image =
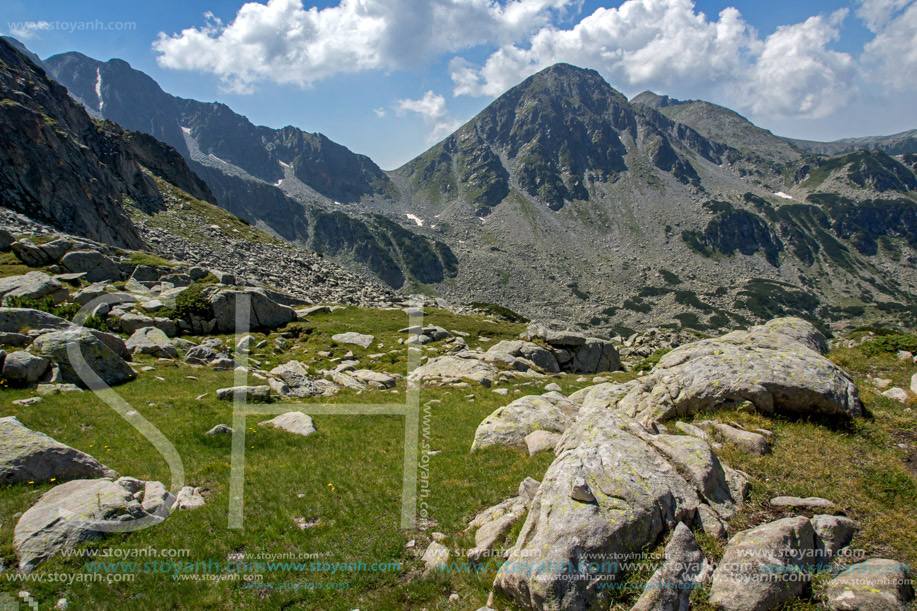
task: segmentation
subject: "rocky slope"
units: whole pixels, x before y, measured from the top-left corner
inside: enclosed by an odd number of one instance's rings
[[[307,133],[291,126],[278,130],[255,125],[223,104],[183,99],[165,93],[153,79],[119,59],[102,62],[77,53],[66,53],[47,58],[45,65],[53,77],[64,85],[90,114],[148,134],[174,147],[212,190],[219,205],[276,236],[352,264],[395,289],[419,283],[439,283],[455,275],[456,261],[448,246],[439,241],[411,233],[410,229],[377,216],[357,214],[346,206],[368,195],[393,198],[398,194],[387,175],[367,157],[355,154],[320,134]]]

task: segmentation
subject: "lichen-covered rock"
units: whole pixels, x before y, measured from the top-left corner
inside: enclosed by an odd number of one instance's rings
[[[497,409],[478,426],[471,449],[473,451],[494,445],[522,446],[526,444],[526,436],[535,431],[541,430],[556,433],[563,433],[572,423],[575,412],[569,410],[565,411],[554,402],[540,396],[525,396]]]
[[[431,359],[423,365],[412,371],[408,376],[409,381],[424,383],[436,383],[443,384],[464,381],[469,381],[489,387],[498,374],[498,370],[494,366],[476,359],[464,358],[453,356],[443,356]]]
[[[84,478],[117,477],[117,473],[105,466],[91,456],[61,443],[42,433],[26,428],[14,416],[0,418],[0,483],[11,484],[26,482],[46,482],[55,479],[61,481]]]
[[[910,602],[914,600],[914,590],[910,578],[910,570],[908,565],[890,559],[873,559],[851,566],[828,584],[827,592],[828,606],[834,611],[907,611],[910,607]]]
[[[832,415],[844,418],[862,416],[862,406],[855,383],[844,371],[806,345],[799,343],[795,336],[784,334],[780,325],[730,333],[720,338],[700,341],[680,347],[662,357],[651,374],[639,380],[617,404],[622,413],[638,419],[645,424],[749,402],[761,412],[821,415]]]
[[[585,609],[594,604],[601,605],[609,593],[599,585],[619,576],[624,566],[610,566],[623,555],[637,553],[682,521],[692,523],[698,507],[704,501],[697,495],[697,485],[680,474],[681,468],[647,440],[651,433],[632,420],[620,417],[611,410],[598,409],[588,412],[581,411],[578,419],[564,435],[556,450],[558,457],[549,468],[532,502],[529,514],[504,568],[497,575],[493,586],[524,609]],[[571,580],[568,574],[584,570],[583,563],[605,559],[603,572],[584,573],[582,578]],[[697,473],[691,478],[707,488],[715,475]],[[716,488],[722,489],[724,475],[720,475]],[[733,504],[732,498],[724,498],[722,505]]]
[[[817,535],[816,546],[823,554],[824,562],[829,562],[842,549],[850,544],[857,529],[856,523],[851,519],[843,516],[823,515],[815,515],[810,520]]]
[[[39,336],[33,344],[32,349],[40,355],[51,359],[59,368],[61,381],[89,388],[97,388],[99,380],[103,385],[118,385],[134,379],[136,374],[125,361],[116,354],[87,329],[79,327],[70,330],[54,332]]]
[[[542,370],[548,373],[558,373],[560,369],[559,365],[554,355],[548,350],[534,343],[517,340],[504,340],[489,348],[487,352],[491,354],[502,353],[508,354],[515,357],[521,357],[531,361]]]
[[[241,386],[218,389],[215,394],[219,400],[234,401],[237,395],[243,398],[243,400],[257,402],[266,402],[270,400],[271,390],[269,386],[265,385],[257,386]]]
[[[107,479],[82,479],[64,483],[49,490],[29,509],[22,515],[15,527],[13,544],[19,559],[19,568],[25,572],[30,572],[39,564],[65,549],[72,549],[82,543],[101,538],[109,531],[116,530],[118,525],[142,518],[146,515],[140,504],[127,489]],[[98,523],[104,523],[104,528]]]
[[[771,449],[767,440],[763,435],[756,433],[739,429],[729,425],[721,423],[717,423],[714,428],[725,440],[754,455],[761,456],[771,453]]]
[[[292,308],[277,303],[271,299],[263,289],[257,288],[246,288],[242,289],[222,289],[211,293],[208,298],[210,304],[213,310],[217,331],[223,333],[233,333],[236,329],[237,308],[246,302],[250,303],[249,318],[249,326],[253,329],[261,328],[270,329],[276,329],[296,320],[296,313]]]
[[[804,517],[792,517],[774,521],[738,533],[729,541],[721,561],[713,576],[709,601],[714,607],[726,611],[767,611],[800,595],[807,587],[807,576],[816,560],[815,532],[809,520]]]

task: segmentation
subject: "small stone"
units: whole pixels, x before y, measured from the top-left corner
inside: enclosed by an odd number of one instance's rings
[[[209,436],[213,436],[225,434],[233,434],[234,432],[232,428],[227,425],[223,424],[218,424],[211,429],[205,433]]]
[[[544,387],[546,391],[562,392],[562,388],[556,383],[550,383]]]
[[[32,397],[25,399],[15,400],[11,403],[14,405],[26,407],[27,406],[33,405],[42,401],[42,397]]]
[[[809,497],[805,498],[786,496],[781,496],[770,499],[770,504],[777,507],[786,507],[796,509],[837,509],[836,504],[829,500],[817,497]]]
[[[893,387],[883,392],[882,395],[886,397],[899,402],[903,402],[907,401],[908,397],[908,393],[903,389],[897,387]]]

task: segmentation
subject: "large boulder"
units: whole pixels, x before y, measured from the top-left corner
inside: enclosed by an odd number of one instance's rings
[[[117,473],[105,466],[89,455],[63,444],[44,434],[27,428],[14,417],[0,418],[0,484],[12,484],[26,482],[45,482],[55,479],[61,481],[84,478],[117,477]]]
[[[738,502],[729,496],[729,485],[723,472],[715,470],[719,463],[707,458],[697,463],[679,456],[690,453],[689,449],[663,451],[658,448],[679,442],[662,439],[656,444],[650,442],[655,436],[633,420],[622,418],[609,409],[595,409],[580,415],[556,448],[557,458],[549,468],[531,504],[531,509],[506,563],[496,577],[494,587],[522,608],[535,610],[556,609],[585,610],[591,605],[606,606],[610,592],[602,585],[619,577],[625,567],[612,562],[599,562],[597,571],[588,570],[594,560],[619,558],[638,553],[681,522],[693,523],[705,489],[721,496],[713,510],[730,510]],[[707,464],[710,472],[702,472],[702,464]]]
[[[587,338],[584,343],[573,348],[573,357],[568,366],[573,373],[587,374],[616,371],[621,368],[620,358],[617,350],[611,342],[596,338]]]
[[[663,356],[651,374],[639,380],[618,403],[618,410],[647,424],[672,418],[749,402],[758,410],[765,413],[779,412],[800,415],[832,415],[844,418],[861,416],[863,411],[857,388],[848,374],[806,345],[799,343],[797,336],[784,334],[780,325],[766,326],[746,331],[737,331],[715,339],[704,340],[682,346]]]
[[[24,308],[13,308],[1,307],[0,312],[0,332],[9,333],[21,333],[27,330],[34,329],[38,330],[43,329],[62,330],[74,327],[73,323],[43,311]]]
[[[316,380],[310,376],[306,367],[301,363],[297,361],[290,361],[272,369],[270,373],[286,385],[287,390],[284,394],[299,398],[304,398],[322,395],[326,390],[316,383]]]
[[[764,524],[738,533],[729,541],[721,561],[713,576],[709,600],[714,607],[726,611],[767,611],[791,600],[803,593],[807,586],[808,576],[816,560],[816,536],[810,521],[804,517],[791,517]]]
[[[47,370],[49,363],[47,359],[32,354],[24,351],[19,351],[7,354],[3,362],[2,371],[2,376],[9,382],[14,385],[29,385],[37,383]]]
[[[560,372],[560,367],[554,355],[548,350],[535,343],[517,340],[504,340],[487,349],[489,354],[505,353],[515,357],[521,357],[533,362],[541,369],[548,373],[556,373]]]
[[[478,426],[471,449],[473,451],[494,445],[525,446],[527,436],[535,431],[544,431],[556,433],[562,433],[570,427],[575,417],[575,406],[571,403],[562,403],[540,396],[525,396],[497,409]]]
[[[426,363],[412,371],[407,378],[413,382],[441,384],[465,381],[469,381],[489,387],[498,374],[498,370],[494,366],[476,359],[469,359],[452,356],[443,356],[431,359]]]
[[[750,328],[749,333],[755,336],[764,337],[774,334],[778,334],[790,338],[820,354],[825,355],[830,349],[827,338],[810,322],[794,317],[772,319],[763,325]]]
[[[30,267],[39,267],[49,265],[53,262],[49,255],[26,237],[11,244],[11,249],[15,256],[26,265]]]
[[[69,292],[59,281],[44,273],[35,271],[19,276],[12,276],[0,279],[0,299],[4,302],[13,297],[36,299],[51,297],[55,303],[61,303],[67,299]]]
[[[155,327],[145,327],[135,331],[126,343],[126,347],[133,354],[142,354],[174,359],[178,357],[177,350],[172,342],[164,332]]]
[[[212,292],[208,298],[209,302],[213,309],[217,332],[230,333],[235,332],[236,326],[237,304],[243,304],[247,298],[251,307],[250,311],[249,326],[253,329],[259,328],[274,329],[285,325],[296,320],[296,314],[292,308],[277,303],[269,298],[264,290],[256,288],[238,289],[222,289]]]
[[[910,570],[908,565],[890,559],[873,559],[851,566],[828,584],[827,592],[828,606],[834,611],[907,611],[910,607],[910,602],[914,600],[914,591],[910,578]]]
[[[85,279],[89,282],[109,281],[113,282],[121,280],[121,271],[117,263],[96,250],[79,250],[69,252],[61,258],[60,264],[63,268],[72,273],[86,273]]]
[[[126,362],[101,341],[88,329],[78,327],[70,330],[53,332],[39,336],[33,344],[32,350],[56,363],[60,371],[61,381],[95,389],[99,386],[98,381],[110,386],[124,383],[134,379],[137,375]],[[71,350],[77,358],[71,359]],[[99,381],[93,378],[98,375]]]
[[[42,495],[38,502],[24,513],[15,526],[13,544],[18,557],[20,570],[29,573],[38,565],[63,550],[72,549],[85,542],[102,538],[106,532],[117,530],[119,525],[126,526],[132,521],[142,518],[146,515],[140,504],[129,490],[107,479],[80,479],[58,485]]]

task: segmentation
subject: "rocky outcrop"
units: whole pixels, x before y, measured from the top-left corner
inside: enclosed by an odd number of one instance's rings
[[[134,331],[130,338],[126,341],[126,347],[132,354],[143,354],[166,358],[178,358],[178,352],[174,345],[164,332],[155,327],[144,327]]]
[[[61,481],[86,478],[117,477],[117,473],[102,464],[91,456],[61,443],[42,433],[28,429],[15,418],[11,417],[0,418],[0,483],[9,484],[28,482],[46,482],[54,479]]]
[[[551,347],[554,359],[558,363],[557,371],[563,370],[571,373],[588,374],[620,370],[621,366],[619,353],[612,342],[596,338],[591,338],[573,331],[558,331],[539,324],[534,324],[529,326],[523,337],[528,340],[540,340]],[[541,347],[532,344],[536,349]],[[528,350],[535,350],[529,346]],[[554,371],[547,369],[550,373]]]
[[[237,309],[243,304],[250,304],[249,317],[250,328],[274,329],[296,320],[295,311],[290,307],[282,305],[269,298],[264,289],[250,288],[239,290],[223,288],[217,290],[209,295],[208,300],[213,310],[213,314],[216,321],[216,330],[222,333],[233,333],[236,329],[236,323]]]
[[[480,384],[484,386],[490,386],[498,374],[498,370],[494,366],[476,359],[469,359],[452,356],[444,356],[431,359],[426,363],[412,371],[408,376],[409,381],[424,383],[446,384],[464,381],[468,381]]]

